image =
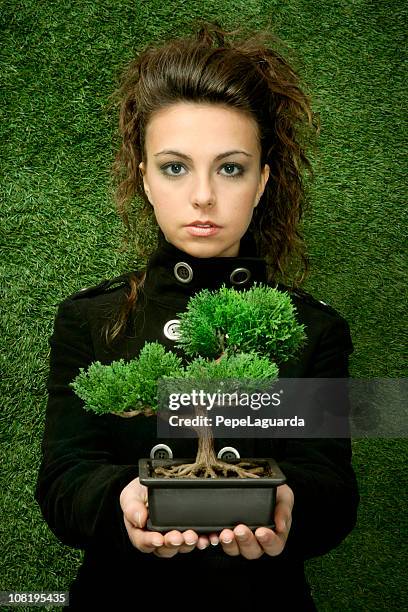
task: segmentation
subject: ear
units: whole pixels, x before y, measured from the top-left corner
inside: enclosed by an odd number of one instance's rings
[[[270,172],[270,168],[268,164],[265,164],[261,172],[260,185],[260,187],[257,193],[256,202],[254,206],[255,207],[257,206],[262,196],[265,189],[266,184],[269,178]]]
[[[139,168],[141,173],[143,177],[144,188],[146,195],[148,198],[151,205],[153,205],[150,198],[150,191],[149,186],[145,177],[146,173],[145,165],[143,161],[139,163]]]

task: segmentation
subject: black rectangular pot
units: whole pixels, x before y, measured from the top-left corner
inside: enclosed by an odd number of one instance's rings
[[[233,464],[245,461],[268,464],[271,476],[258,478],[168,478],[152,476],[152,469],[161,466],[169,467],[176,464],[194,463],[194,459],[159,459],[139,459],[139,481],[148,488],[149,518],[147,524],[147,529],[160,532],[166,532],[174,529],[181,531],[192,529],[198,533],[218,532],[225,528],[233,528],[240,523],[247,525],[251,530],[263,526],[274,529],[274,512],[277,486],[284,483],[286,479],[275,460],[270,458],[255,459],[239,459],[228,461]]]

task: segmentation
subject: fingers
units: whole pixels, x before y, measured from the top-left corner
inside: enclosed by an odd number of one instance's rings
[[[164,534],[163,545],[155,550],[154,554],[162,558],[170,558],[176,555],[183,546],[185,547],[185,541],[182,534],[179,531],[173,530]],[[186,547],[189,548],[189,546]]]
[[[142,552],[150,553],[163,546],[164,544],[164,539],[163,535],[157,532],[146,531],[134,526],[132,522],[130,522],[124,514],[124,520],[127,531],[132,544]]]
[[[247,526],[243,525],[238,525],[234,530],[235,535],[238,543],[241,555],[248,559],[257,559],[263,555],[265,551],[259,542],[255,535]]]
[[[139,527],[135,527],[134,522],[128,520],[124,513],[123,517],[129,538],[134,546],[144,553],[152,553],[159,557],[170,558],[179,553],[186,553],[191,552],[194,548],[205,549],[209,544],[209,540],[207,536],[203,535],[198,536],[193,530],[188,530],[183,533],[175,530],[162,534],[159,532],[149,531]]]
[[[275,512],[275,524],[278,532],[290,531],[292,519],[292,511],[294,503],[294,495],[292,489],[287,485],[282,485],[277,488]]]
[[[202,550],[206,548],[209,544],[208,536],[202,535],[198,536],[192,529],[182,533],[178,531],[174,530],[165,534],[164,539],[164,545],[154,551],[154,555],[164,558],[170,558],[179,553],[187,553],[192,551],[196,547]]]
[[[286,544],[292,522],[292,511],[294,503],[294,495],[292,489],[287,485],[280,485],[277,489],[275,512],[274,516],[275,522],[275,529],[271,530],[266,528],[258,528],[255,532],[255,537],[265,553],[271,556],[276,556],[282,552]]]
[[[142,552],[151,553],[164,558],[170,558],[179,553],[187,553],[197,548],[202,550],[208,547],[210,543],[214,545],[220,544],[227,555],[232,556],[241,555],[248,559],[257,559],[265,553],[271,556],[279,555],[285,547],[292,521],[292,510],[294,503],[294,495],[292,490],[287,484],[281,485],[277,488],[275,512],[275,530],[262,527],[257,529],[254,534],[245,524],[238,525],[233,529],[225,529],[219,534],[215,533],[198,535],[192,530],[188,530],[183,533],[173,530],[165,534],[144,530],[149,512],[146,506],[147,498],[147,488],[140,484],[139,479],[135,479],[121,492],[120,501],[123,512],[125,524],[132,544]]]
[[[222,531],[220,535],[220,543],[225,553],[230,556],[236,556],[240,555],[249,560],[258,558],[263,555],[265,551],[255,535],[247,526],[241,524],[236,526],[233,531],[227,529]],[[265,530],[270,532],[273,534],[272,530]]]
[[[277,490],[275,512],[275,532],[283,547],[285,546],[287,538],[288,537],[292,522],[292,511],[294,503],[294,495],[292,489],[286,484],[278,487]]]
[[[165,558],[170,558],[174,556],[179,552],[189,552],[195,548],[198,537],[193,531],[187,532],[185,537],[178,531],[174,530],[169,532],[164,535],[158,532],[148,531],[135,527],[124,517],[129,536],[134,546],[144,553],[153,553],[157,556]]]
[[[198,537],[197,547],[199,550],[203,550],[207,548],[209,546],[210,542],[208,536],[204,534],[199,534]]]
[[[188,530],[182,534],[183,538],[183,544],[179,548],[179,553],[186,553],[190,552],[197,546],[199,538],[197,534],[192,530]]]
[[[143,528],[146,523],[148,515],[147,504],[147,487],[139,483],[139,478],[136,478],[129,483],[122,491],[119,498],[121,507],[125,517],[134,527]]]
[[[223,549],[226,554],[230,556],[237,556],[241,553],[238,545],[235,539],[235,535],[233,531],[229,529],[224,529],[220,534],[219,538],[219,542]]]
[[[208,535],[202,535],[198,536],[193,530],[188,530],[183,533],[177,530],[173,530],[164,534],[157,532],[145,530],[148,515],[147,500],[147,488],[139,482],[139,478],[134,478],[122,491],[119,499],[123,514],[124,522],[130,539],[133,545],[142,552],[156,554],[157,556],[170,558],[179,552],[184,553],[190,552],[196,547],[202,550],[209,546],[210,541]]]
[[[220,535],[220,543],[225,553],[230,556],[236,556],[241,555],[245,558],[250,560],[259,558],[265,553],[271,556],[277,556],[282,552],[285,546],[289,530],[288,526],[284,522],[284,527],[280,528],[276,527],[276,531],[266,528],[259,528],[253,533],[246,525],[239,525],[232,530],[223,530]]]
[[[275,531],[265,528],[260,528],[255,531],[255,536],[259,544],[263,551],[270,556],[276,556],[280,554],[283,550],[285,546],[287,537],[286,530],[285,532]]]

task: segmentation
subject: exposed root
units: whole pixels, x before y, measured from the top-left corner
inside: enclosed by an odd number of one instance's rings
[[[265,470],[262,466],[251,467],[252,464],[248,462],[241,462],[237,464],[233,464],[225,462],[218,461],[209,464],[198,462],[191,464],[185,464],[173,466],[169,468],[159,467],[155,468],[154,474],[170,478],[210,478],[227,477],[232,473],[231,477],[244,478],[258,478],[264,474]]]

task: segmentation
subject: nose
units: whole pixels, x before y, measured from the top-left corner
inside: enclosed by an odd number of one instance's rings
[[[191,197],[191,201],[194,207],[205,208],[215,205],[215,194],[210,180],[206,177],[197,177],[192,192]]]
[[[194,208],[203,208],[203,209],[212,207],[214,203],[212,201],[208,201],[202,202],[204,201],[197,202],[199,201],[194,200],[193,203]]]

